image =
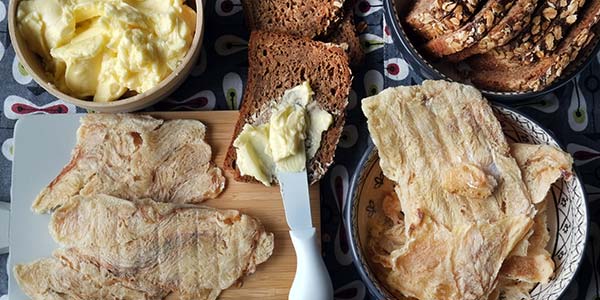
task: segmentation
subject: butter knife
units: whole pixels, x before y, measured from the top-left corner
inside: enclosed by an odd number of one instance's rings
[[[289,294],[289,300],[329,300],[333,299],[333,290],[331,281],[321,255],[321,251],[317,239],[316,230],[312,224],[309,191],[307,175],[306,170],[299,172],[277,172],[278,179],[283,201],[287,223],[290,228],[290,235],[296,254],[297,263],[296,272]]]

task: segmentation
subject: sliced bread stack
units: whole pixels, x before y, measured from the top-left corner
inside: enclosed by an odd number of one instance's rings
[[[305,37],[322,41],[335,43],[343,46],[348,54],[352,65],[358,65],[362,62],[364,55],[358,37],[357,31],[354,25],[353,0],[314,0],[296,1],[274,0],[243,0],[242,3],[247,22],[250,29],[289,34],[298,37]]]
[[[334,153],[342,131],[345,119],[345,109],[347,105],[351,82],[351,74],[347,56],[342,48],[334,44],[315,41],[305,37],[297,37],[280,33],[257,30],[252,32],[250,37],[248,58],[249,64],[248,79],[245,89],[239,118],[234,131],[224,164],[226,169],[232,172],[236,180],[248,182],[257,182],[251,177],[241,175],[236,165],[236,151],[233,144],[245,124],[260,125],[269,119],[271,104],[283,95],[284,91],[300,84],[305,81],[309,82],[314,93],[313,100],[323,109],[333,115],[333,124],[323,133],[321,145],[315,156],[307,162],[307,166],[310,182],[314,183],[319,180],[333,161]]]
[[[272,0],[244,0],[242,3],[246,18],[251,30],[261,30],[275,32],[282,32],[297,36],[313,38],[326,35],[335,28],[335,24],[341,20],[343,16],[343,0],[316,0],[294,1]]]
[[[322,134],[320,147],[314,157],[310,158],[306,165],[310,183],[315,183],[323,176],[333,161],[334,154],[345,122],[345,111],[348,101],[352,78],[349,60],[356,62],[362,61],[364,54],[360,46],[353,19],[352,0],[317,0],[295,1],[269,0],[242,0],[247,22],[252,32],[249,41],[248,54],[249,70],[240,113],[224,163],[225,168],[232,172],[236,181],[257,182],[252,176],[242,176],[236,163],[237,151],[233,144],[246,124],[261,125],[269,120],[272,108],[280,100],[285,91],[308,81],[314,94],[312,99],[321,108],[333,116],[333,124]]]
[[[600,14],[600,0],[450,0],[446,1],[428,0],[417,0],[410,3],[404,20],[413,34],[414,42],[434,61],[465,62],[461,69],[466,70],[464,79],[483,89],[505,92],[539,91],[550,85],[567,70],[570,65],[580,66],[582,62],[580,54],[589,55],[589,51],[598,41]]]

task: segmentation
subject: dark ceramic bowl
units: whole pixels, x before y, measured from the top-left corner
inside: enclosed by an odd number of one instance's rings
[[[400,20],[399,16],[401,16],[411,2],[407,0],[384,0],[385,19],[394,43],[403,52],[403,57],[416,73],[425,79],[441,79],[453,81],[461,81],[456,80],[458,76],[452,74],[448,70],[454,69],[452,65],[443,66],[433,64],[420,53],[412,42],[410,33],[404,29],[403,24]],[[561,87],[570,81],[586,67],[594,58],[600,49],[600,44],[599,39],[595,39],[592,43],[582,50],[580,54],[575,61],[570,64],[564,71],[562,75],[545,88],[539,91],[517,92],[502,92],[480,89],[486,98],[509,103],[544,95]]]
[[[547,247],[557,267],[554,278],[547,284],[538,284],[531,292],[532,300],[557,300],[573,278],[581,262],[584,252],[588,227],[586,196],[582,184],[575,173],[573,179],[567,182],[561,180],[552,186],[551,191],[553,199],[548,205],[548,225],[551,237]],[[365,256],[369,220],[381,213],[381,203],[385,195],[393,192],[393,183],[385,178],[379,164],[379,158],[376,148],[371,144],[362,158],[352,180],[344,212],[344,222],[354,262],[363,281],[371,293],[378,299],[395,299],[378,278],[378,267],[370,263]],[[537,144],[547,144],[560,147],[556,140],[538,124],[527,117],[507,108],[500,106],[494,106],[494,112],[501,123],[505,134],[510,143],[519,142]]]

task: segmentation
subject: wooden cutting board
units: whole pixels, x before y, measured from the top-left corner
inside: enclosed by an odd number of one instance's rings
[[[229,172],[225,172],[227,179],[226,188],[219,198],[204,202],[208,206],[231,209],[237,209],[261,220],[265,227],[275,235],[275,249],[271,258],[266,262],[258,266],[256,273],[246,278],[240,288],[231,288],[223,292],[219,299],[286,299],[295,273],[296,265],[295,253],[289,235],[279,188],[275,186],[269,187],[254,183],[243,183],[235,181]],[[201,121],[208,127],[206,141],[213,147],[213,159],[219,167],[223,168],[223,163],[239,113],[235,111],[214,111],[212,112],[177,112],[151,113],[151,115],[166,119],[196,119]],[[313,226],[320,231],[320,200],[318,184],[311,186],[311,203]]]
[[[36,194],[56,176],[60,170],[69,160],[71,150],[75,142],[75,135],[79,122],[79,116],[75,115],[64,116],[46,115],[20,120],[17,124],[15,132],[15,158],[13,164],[13,196],[11,204],[9,271],[15,264],[31,262],[36,259],[49,256],[57,246],[48,233],[49,215],[37,215],[30,211],[30,206]],[[236,209],[259,219],[275,237],[275,248],[272,257],[266,262],[258,266],[256,273],[244,279],[241,287],[233,287],[223,292],[219,299],[286,299],[295,273],[296,263],[295,253],[290,238],[278,187],[266,187],[260,184],[235,182],[229,172],[223,172],[227,178],[226,187],[222,194],[216,199],[204,202],[205,205],[219,208]],[[221,169],[224,159],[238,115],[238,111],[216,111],[212,112],[179,112],[151,113],[151,115],[167,119],[180,118],[201,120],[207,127],[207,142],[211,145],[213,152],[213,160]],[[320,229],[320,210],[318,184],[310,188],[313,223],[314,228]],[[17,300],[26,299],[10,273],[9,286],[10,299]]]

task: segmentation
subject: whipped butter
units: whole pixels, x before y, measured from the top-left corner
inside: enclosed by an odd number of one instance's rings
[[[43,59],[45,68],[56,86],[62,91],[74,97],[83,98],[93,97],[94,101],[106,102],[118,99],[128,91],[142,93],[154,87],[179,65],[190,48],[195,31],[196,13],[181,0],[22,0],[19,4],[17,14],[18,29],[30,48]]]
[[[271,109],[271,115],[267,123],[255,125],[246,124],[234,142],[237,156],[236,163],[241,175],[249,175],[266,185],[270,186],[276,171],[297,172],[305,170],[307,160],[313,158],[320,146],[322,133],[327,130],[333,121],[332,115],[318,106],[312,99],[313,93],[308,82],[304,83],[286,91],[280,100]]]

